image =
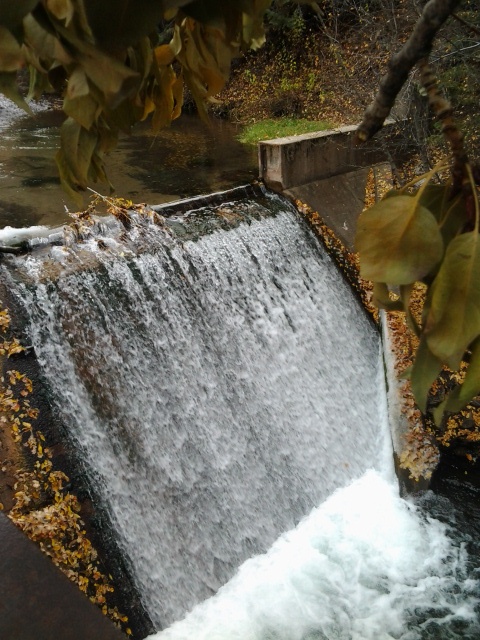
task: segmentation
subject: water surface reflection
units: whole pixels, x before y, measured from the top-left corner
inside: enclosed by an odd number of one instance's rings
[[[144,122],[137,126],[132,136],[122,138],[118,149],[107,158],[108,175],[115,187],[117,195],[139,202],[154,204],[225,189],[251,181],[257,174],[255,149],[240,144],[235,138],[236,127],[227,122],[212,121],[210,128],[193,116],[184,116],[156,136]],[[4,99],[0,99],[0,228],[7,225],[18,227],[41,224],[50,225],[62,224],[69,219],[64,206],[74,211],[76,207],[61,190],[54,159],[59,140],[59,131],[64,114],[47,104],[34,105],[35,113],[33,117],[28,116]],[[107,195],[109,188],[99,184],[98,191]]]

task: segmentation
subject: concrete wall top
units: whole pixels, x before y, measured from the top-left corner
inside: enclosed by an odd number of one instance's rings
[[[350,125],[337,128],[297,135],[287,136],[279,138],[267,140],[260,143],[268,146],[273,145],[295,143],[310,139],[314,139],[324,137],[329,137],[345,133],[350,134],[355,132],[357,128],[357,125]]]
[[[269,188],[280,191],[358,169],[385,161],[386,157],[380,139],[359,146],[355,144],[355,132],[358,126],[352,125],[329,130],[259,142],[259,165],[260,177]]]

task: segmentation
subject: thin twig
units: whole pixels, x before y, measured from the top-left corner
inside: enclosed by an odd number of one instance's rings
[[[432,59],[432,62],[436,62],[447,57],[458,54],[471,49],[476,48],[480,46],[480,42],[476,43],[456,50],[442,55],[437,57],[437,58]]]
[[[458,14],[454,13],[452,15],[453,18],[472,31],[477,34],[480,34],[480,29],[478,28],[474,25],[460,17]]]
[[[466,179],[466,166],[468,162],[468,157],[464,147],[464,137],[462,132],[458,129],[453,116],[453,109],[449,101],[441,94],[436,76],[431,67],[426,59],[422,59],[419,63],[419,67],[421,76],[421,82],[427,93],[430,106],[435,115],[442,125],[442,132],[446,141],[450,147],[453,161],[451,170],[453,181],[453,193],[459,192]]]

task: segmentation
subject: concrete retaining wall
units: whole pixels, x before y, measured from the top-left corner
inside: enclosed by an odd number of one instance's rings
[[[282,191],[322,179],[356,170],[362,167],[369,167],[380,162],[384,162],[386,158],[382,140],[359,146],[355,145],[354,136],[357,126],[347,126],[336,129],[264,141],[259,144],[259,163],[260,177],[268,187],[276,191]]]
[[[95,607],[87,599],[52,563],[42,552],[0,512],[0,538],[2,547],[0,554],[0,591],[2,595],[0,602],[0,637],[4,640],[107,640],[120,640],[126,637]]]
[[[356,126],[346,126],[336,129],[266,141],[259,143],[259,167],[260,177],[268,187],[277,192],[282,193],[293,200],[300,200],[319,213],[349,250],[353,250],[357,219],[364,207],[368,175],[371,168],[375,167],[374,180],[391,180],[390,165],[385,163],[387,155],[382,136],[376,140],[365,145],[357,146],[354,141]],[[390,134],[388,125],[383,136]]]

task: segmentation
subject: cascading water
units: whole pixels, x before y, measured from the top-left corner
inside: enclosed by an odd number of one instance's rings
[[[336,492],[320,507],[316,509],[294,530],[282,536],[265,555],[248,560],[233,579],[214,597],[198,606],[182,621],[154,636],[152,640],[316,640],[394,640],[452,639],[474,640],[479,637],[478,608],[478,581],[467,577],[467,556],[463,547],[454,544],[447,534],[445,526],[434,520],[426,520],[414,506],[401,499],[394,484],[372,470],[351,485]]]
[[[187,226],[179,219],[170,222],[182,239],[143,222],[119,239],[94,237],[70,248],[51,248],[48,259],[34,254],[22,262],[12,257],[17,274],[3,273],[29,313],[31,339],[57,410],[95,478],[99,495],[110,513],[120,545],[128,559],[151,618],[159,629],[179,619],[194,605],[216,592],[248,557],[265,551],[280,533],[294,527],[314,506],[373,466],[384,471],[387,440],[382,424],[378,337],[328,257],[288,204],[270,195],[255,201],[238,202],[206,211]],[[276,544],[266,556],[250,561],[220,594],[165,632],[165,638],[254,639],[393,638],[416,639],[419,635],[403,635],[404,611],[417,604],[416,594],[427,591],[445,554],[458,568],[447,567],[439,578],[457,598],[446,595],[439,606],[454,621],[471,618],[473,583],[466,581],[459,587],[464,559],[461,550],[451,547],[440,526],[424,524],[377,475],[372,475],[333,497],[295,532]],[[197,228],[206,215],[234,228],[189,240],[188,228]],[[368,496],[369,509],[360,508],[360,496]],[[388,626],[382,627],[382,611],[389,610]],[[405,569],[409,553],[417,572]],[[458,600],[465,602],[463,613],[453,609]],[[419,558],[435,556],[419,567]]]

